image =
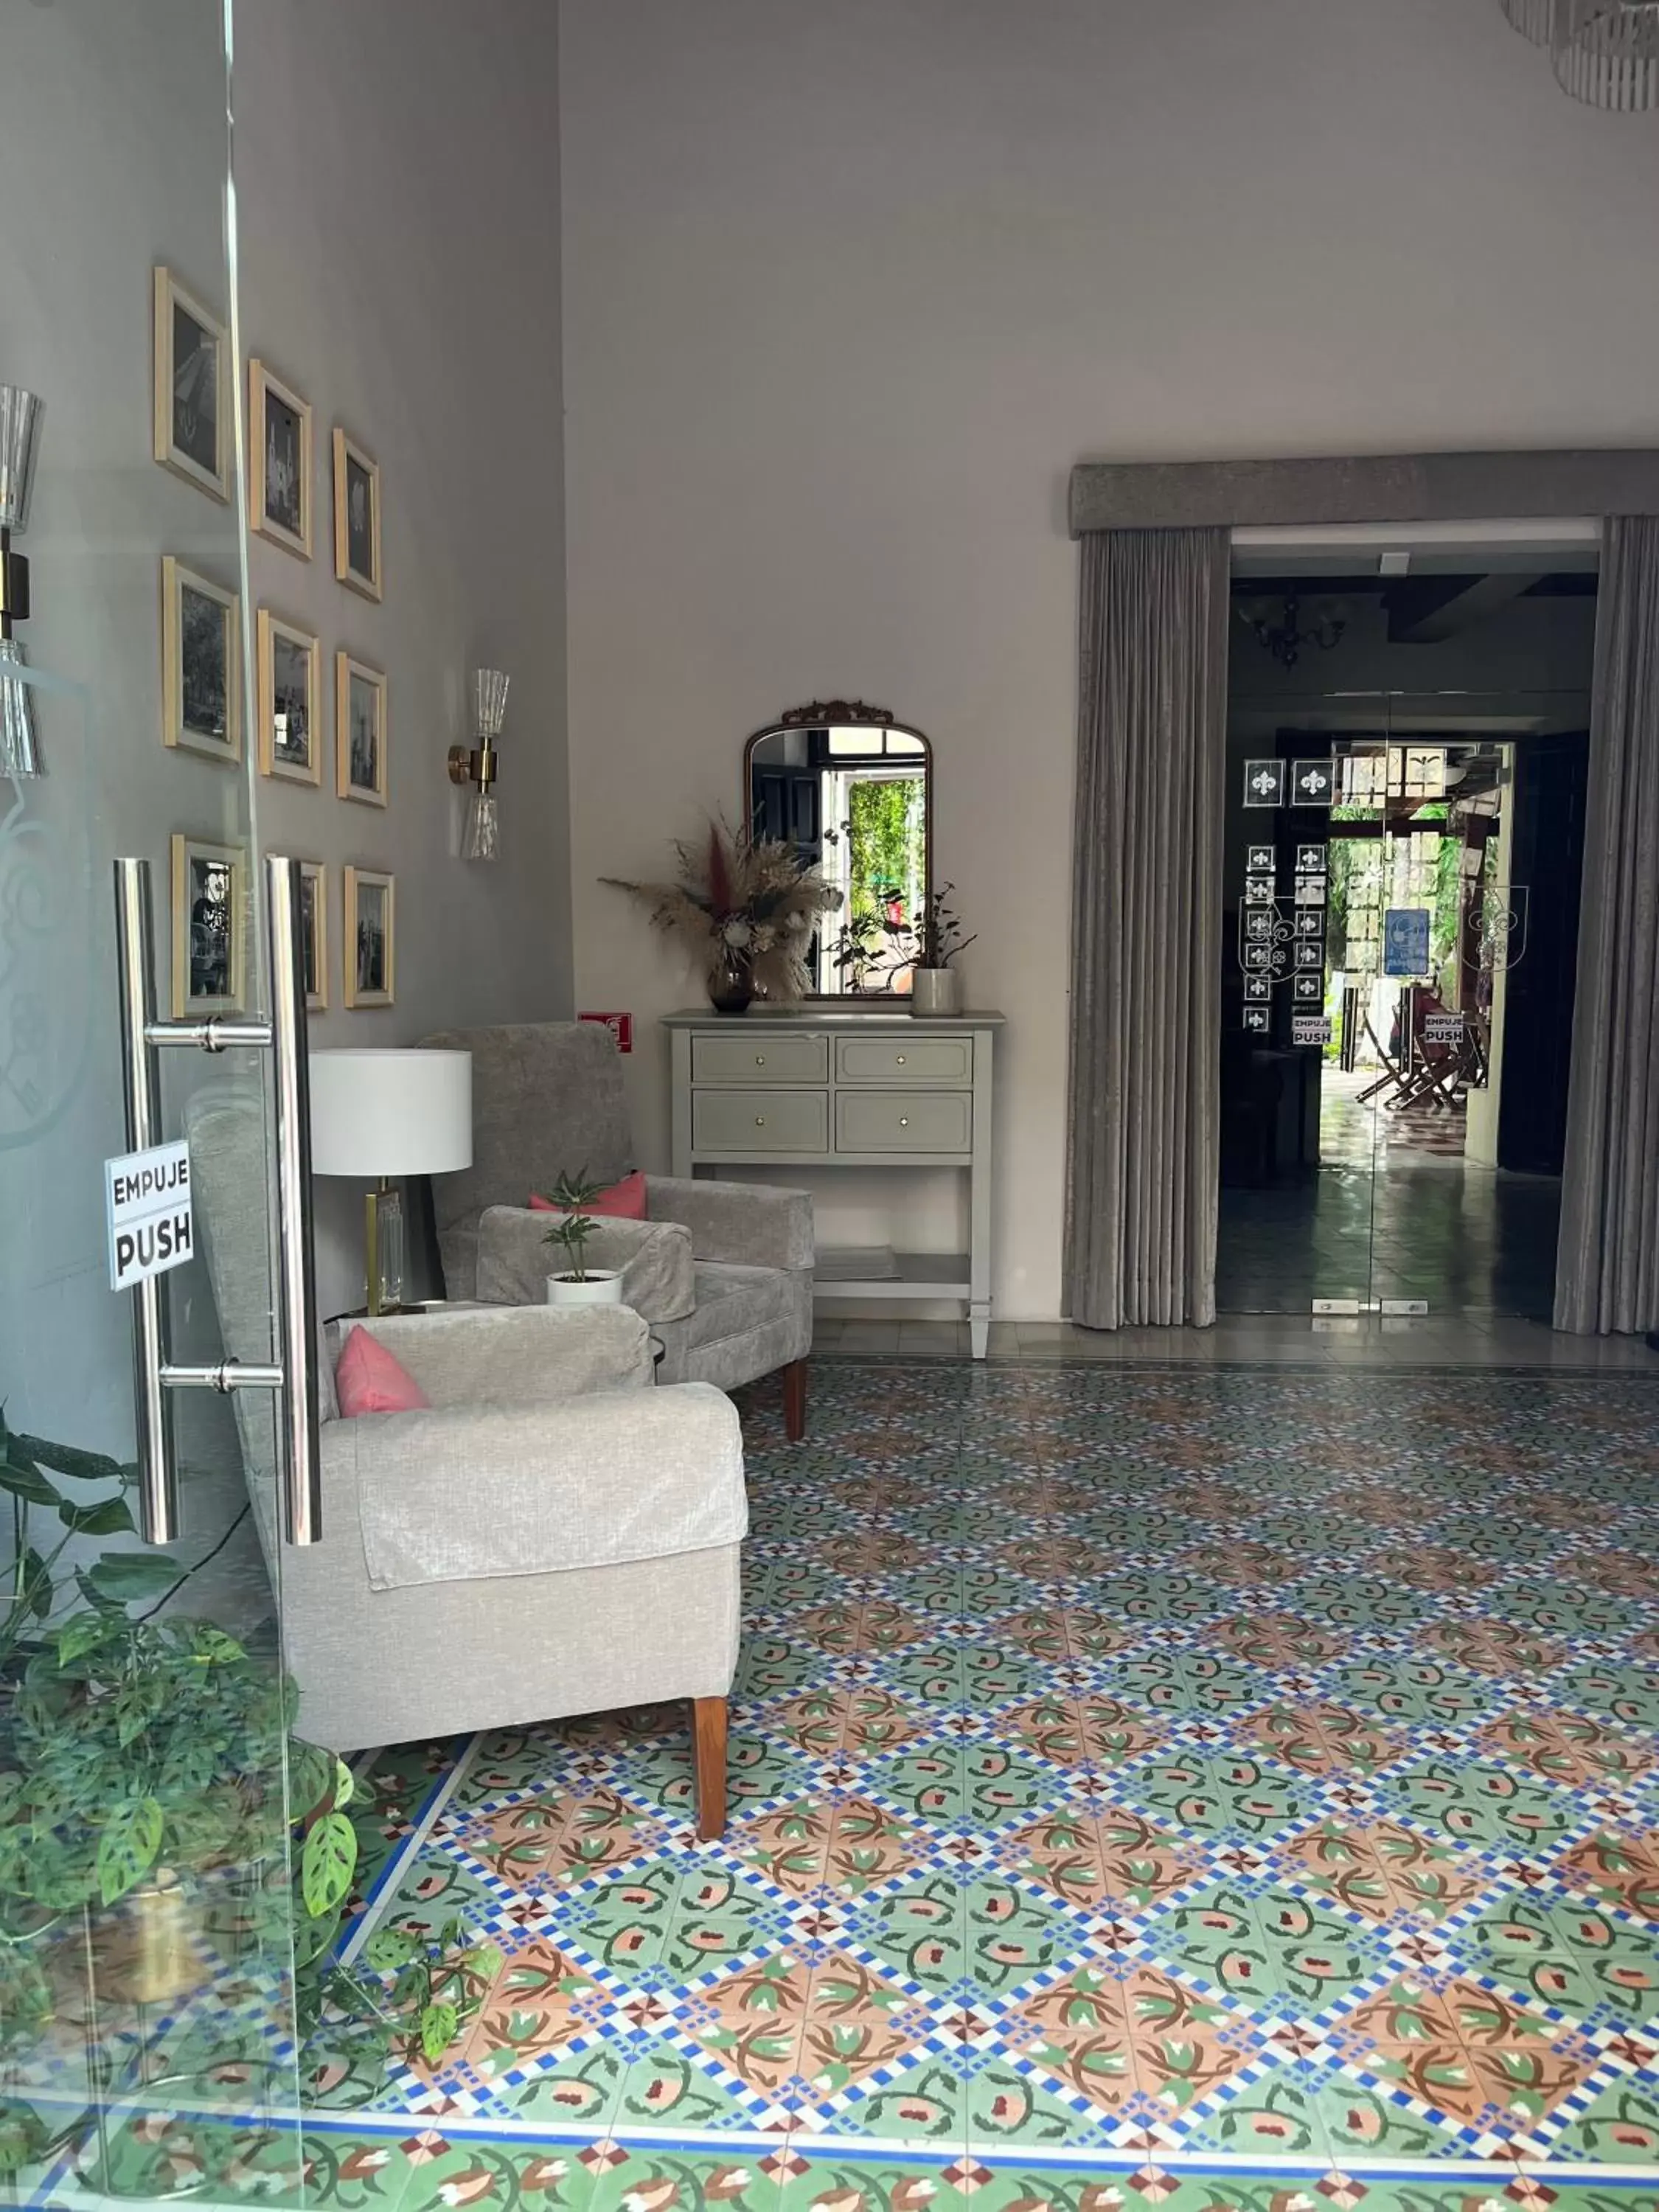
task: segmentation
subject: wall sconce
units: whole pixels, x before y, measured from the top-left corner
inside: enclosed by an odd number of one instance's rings
[[[25,556],[12,550],[12,533],[26,527],[42,406],[40,398],[20,387],[0,385],[0,776],[19,780],[43,774],[35,728],[32,687],[13,672],[25,665],[23,648],[14,635],[15,622],[27,619],[30,612],[29,565]]]
[[[498,769],[497,742],[502,726],[510,678],[501,671],[481,669],[475,672],[474,747],[458,745],[450,748],[447,757],[449,778],[457,786],[472,785],[460,854],[465,860],[493,861],[500,857],[500,829],[495,785]]]

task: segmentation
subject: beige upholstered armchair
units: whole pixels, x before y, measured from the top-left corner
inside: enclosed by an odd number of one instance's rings
[[[339,1752],[684,1698],[693,1702],[700,1835],[720,1834],[725,1819],[726,1701],[736,1667],[740,1615],[740,1546],[747,1526],[740,1428],[730,1401],[706,1383],[655,1389],[647,1324],[625,1307],[563,1312],[544,1306],[513,1310],[467,1309],[331,1325],[323,1354],[322,1541],[281,1553],[282,1617],[288,1663],[300,1687],[301,1733]],[[198,1218],[227,1355],[262,1361],[270,1357],[263,1131],[258,1102],[215,1090],[186,1109]],[[422,1386],[429,1409],[343,1419],[333,1389],[333,1369],[351,1328],[368,1326]],[[234,1403],[254,1516],[275,1583],[277,1540],[272,1409],[242,1393]]]
[[[544,1241],[547,1223],[527,1203],[567,1173],[612,1182],[635,1167],[619,1058],[611,1032],[598,1024],[525,1024],[442,1033],[424,1039],[427,1046],[470,1051],[473,1066],[474,1153],[471,1170],[433,1179],[436,1221],[448,1296],[509,1304],[540,1302],[553,1264]],[[805,1433],[807,1368],[811,1345],[814,1243],[811,1199],[805,1192],[719,1181],[647,1176],[648,1221],[605,1221],[590,1249],[596,1265],[623,1271],[623,1299],[647,1321],[662,1349],[659,1382],[705,1381],[726,1390],[781,1370],[787,1433],[795,1441]]]

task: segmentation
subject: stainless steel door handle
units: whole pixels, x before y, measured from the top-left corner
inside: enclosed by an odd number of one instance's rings
[[[266,898],[270,953],[276,1166],[278,1288],[276,1334],[276,1359],[286,1378],[279,1422],[284,1535],[294,1545],[314,1545],[321,1536],[321,1486],[314,1244],[310,1203],[311,1154],[307,1036],[301,864],[290,857],[270,855],[266,859]]]
[[[272,1022],[160,1021],[154,1011],[154,939],[149,862],[139,858],[118,858],[114,866],[125,1124],[129,1150],[143,1150],[161,1141],[158,1049],[191,1045],[214,1054],[233,1045],[272,1048],[275,1066],[278,1271],[275,1363],[257,1365],[228,1358],[216,1366],[175,1364],[171,1358],[167,1307],[160,1279],[143,1280],[131,1290],[140,1534],[146,1544],[167,1545],[181,1532],[170,1393],[178,1388],[268,1389],[283,1392],[279,1462],[283,1533],[289,1543],[312,1545],[321,1538],[320,1466],[313,1249],[309,1207],[310,1154],[307,1036],[299,862],[274,855],[266,861],[266,908],[272,969]]]
[[[152,1035],[154,1029],[154,940],[149,862],[119,858],[114,863],[118,959],[126,1146],[130,1152],[146,1150],[161,1141],[159,1061]],[[171,1361],[168,1317],[162,1282],[153,1276],[131,1290],[139,1534],[147,1545],[167,1546],[179,1534],[179,1488],[171,1401],[161,1377]]]

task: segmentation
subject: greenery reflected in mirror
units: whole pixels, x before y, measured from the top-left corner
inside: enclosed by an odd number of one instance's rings
[[[932,749],[925,735],[862,701],[832,701],[797,708],[749,739],[744,756],[744,823],[753,837],[786,842],[842,895],[840,908],[807,949],[808,995],[826,998],[884,998],[908,994],[912,984],[913,933],[925,917],[932,889]]]

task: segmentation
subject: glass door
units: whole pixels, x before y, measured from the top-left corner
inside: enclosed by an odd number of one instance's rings
[[[1374,1214],[1379,1121],[1376,1097],[1349,1060],[1360,1025],[1347,1006],[1334,902],[1345,880],[1334,823],[1353,811],[1334,801],[1344,766],[1340,742],[1325,731],[1304,732],[1294,716],[1300,702],[1252,702],[1255,721],[1230,738],[1221,1073],[1222,1164],[1218,1256],[1218,1304],[1223,1310],[1351,1316],[1366,1310],[1372,1297]]]
[[[1555,1187],[1549,1173],[1517,1173],[1499,1149],[1498,1097],[1510,978],[1525,957],[1532,921],[1527,873],[1542,863],[1517,858],[1516,823],[1547,836],[1540,805],[1517,806],[1560,751],[1571,769],[1577,741],[1534,736],[1526,725],[1562,717],[1535,697],[1351,693],[1282,702],[1271,738],[1260,725],[1233,746],[1222,1075],[1224,1144],[1218,1291],[1222,1309],[1392,1319],[1438,1313],[1548,1315],[1553,1261]],[[1556,1032],[1570,1024],[1570,1002],[1550,1018]]]
[[[306,1948],[308,1917],[289,1881],[292,1824],[337,1794],[336,1763],[292,1746],[280,1643],[280,1575],[290,1501],[277,1498],[277,1468],[307,1476],[307,1394],[276,1389],[301,1306],[303,1234],[279,1271],[266,1199],[271,1149],[294,1198],[305,1082],[289,872],[277,872],[278,959],[270,961],[258,826],[233,307],[224,1],[0,0],[0,134],[13,213],[0,239],[0,539],[5,585],[0,652],[0,2196],[15,2203],[212,2197],[220,2182],[292,2200],[300,2191],[295,1929]],[[154,1158],[115,1177],[105,1164],[143,1150]]]

